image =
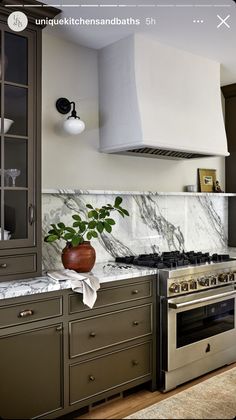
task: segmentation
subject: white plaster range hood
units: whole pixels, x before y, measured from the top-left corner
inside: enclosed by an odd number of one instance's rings
[[[161,44],[145,35],[135,34],[100,50],[99,55],[99,85],[100,107],[100,151],[108,153],[126,153],[145,156],[173,158],[177,159],[207,156],[228,156],[227,143],[221,101],[220,78],[220,63],[180,50]]]

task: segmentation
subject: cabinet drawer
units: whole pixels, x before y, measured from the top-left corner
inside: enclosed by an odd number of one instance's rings
[[[31,254],[33,255],[25,255],[0,257],[0,276],[6,276],[14,274],[22,274],[36,271],[36,254]]]
[[[96,308],[133,301],[143,298],[147,298],[152,296],[152,282],[149,277],[145,282],[134,283],[130,285],[113,287],[99,290],[97,296],[97,300],[94,306]],[[86,308],[82,301],[82,296],[78,294],[74,294],[69,296],[69,313],[71,314],[86,310]]]
[[[57,298],[31,301],[27,301],[23,303],[14,305],[5,306],[0,308],[0,328],[11,326],[13,325],[24,324],[29,322],[41,320],[53,317],[62,315],[62,303],[61,296]]]
[[[139,378],[145,377],[148,380],[151,376],[151,348],[150,343],[143,344],[97,358],[91,360],[86,362],[70,366],[69,374],[70,390],[70,405],[82,400],[111,389]]]
[[[69,323],[70,339],[70,358],[71,358],[106,347],[151,334],[152,330],[152,304],[136,307],[130,309],[107,313],[107,314],[75,321]]]

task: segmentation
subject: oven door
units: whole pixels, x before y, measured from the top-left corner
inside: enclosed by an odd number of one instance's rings
[[[167,370],[173,370],[197,360],[201,359],[236,345],[236,291],[232,285],[219,288],[215,290],[211,289],[206,291],[174,298],[167,301],[167,326],[168,330],[167,335],[167,345],[168,349],[167,360]]]

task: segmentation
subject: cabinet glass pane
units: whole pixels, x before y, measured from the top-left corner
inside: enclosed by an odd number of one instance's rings
[[[28,156],[27,149],[27,140],[23,139],[6,137],[5,139],[4,148],[5,154],[4,158],[5,162],[5,181],[4,183],[5,187],[27,187],[27,160]]]
[[[26,239],[28,235],[28,210],[27,212],[28,205],[27,200],[28,202],[27,195],[28,195],[27,191],[19,191],[14,190],[10,191],[5,191],[4,196],[5,197],[4,208],[5,224],[4,229],[8,231],[11,239]]]
[[[18,87],[5,85],[5,118],[12,120],[14,120],[10,128],[7,132],[7,134],[12,134],[16,135],[27,136],[27,108],[28,92],[27,88],[20,88]]]
[[[27,63],[28,59],[28,43],[27,38],[11,33],[5,32],[5,81],[22,84],[28,84],[28,67]]]

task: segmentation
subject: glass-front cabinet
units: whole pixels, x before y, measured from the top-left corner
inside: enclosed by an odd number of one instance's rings
[[[33,162],[33,150],[34,134],[32,125],[33,119],[33,108],[32,106],[34,93],[31,88],[32,76],[32,66],[28,59],[30,51],[32,48],[32,38],[28,36],[22,36],[3,30],[2,29],[1,34],[1,100],[1,214],[1,243],[3,247],[17,247],[22,246],[22,241],[27,245],[35,245],[34,224],[34,218],[33,214],[35,206],[33,192],[34,173]]]
[[[51,19],[60,13],[59,9],[45,5],[35,0],[26,3],[23,10],[19,0],[1,0],[0,5],[0,282],[10,280],[35,277],[41,274],[41,135],[41,57],[42,29],[46,24],[42,22],[47,18]],[[28,17],[27,27],[19,32],[19,21],[22,25],[22,13]],[[14,24],[9,27],[7,22],[9,15],[14,12]],[[16,21],[18,26],[13,27]],[[37,23],[42,20],[41,25]]]
[[[1,133],[0,164],[1,179],[0,250],[0,281],[11,278],[28,277],[40,273],[39,260],[37,253],[40,245],[39,233],[36,228],[40,211],[39,202],[39,190],[40,186],[39,173],[39,149],[40,135],[39,124],[40,112],[37,94],[40,82],[40,76],[37,71],[38,66],[37,45],[37,32],[28,29],[18,33],[12,32],[7,25],[2,22],[0,26],[0,43],[1,47],[0,74],[1,99],[0,104],[1,113],[0,124]]]

